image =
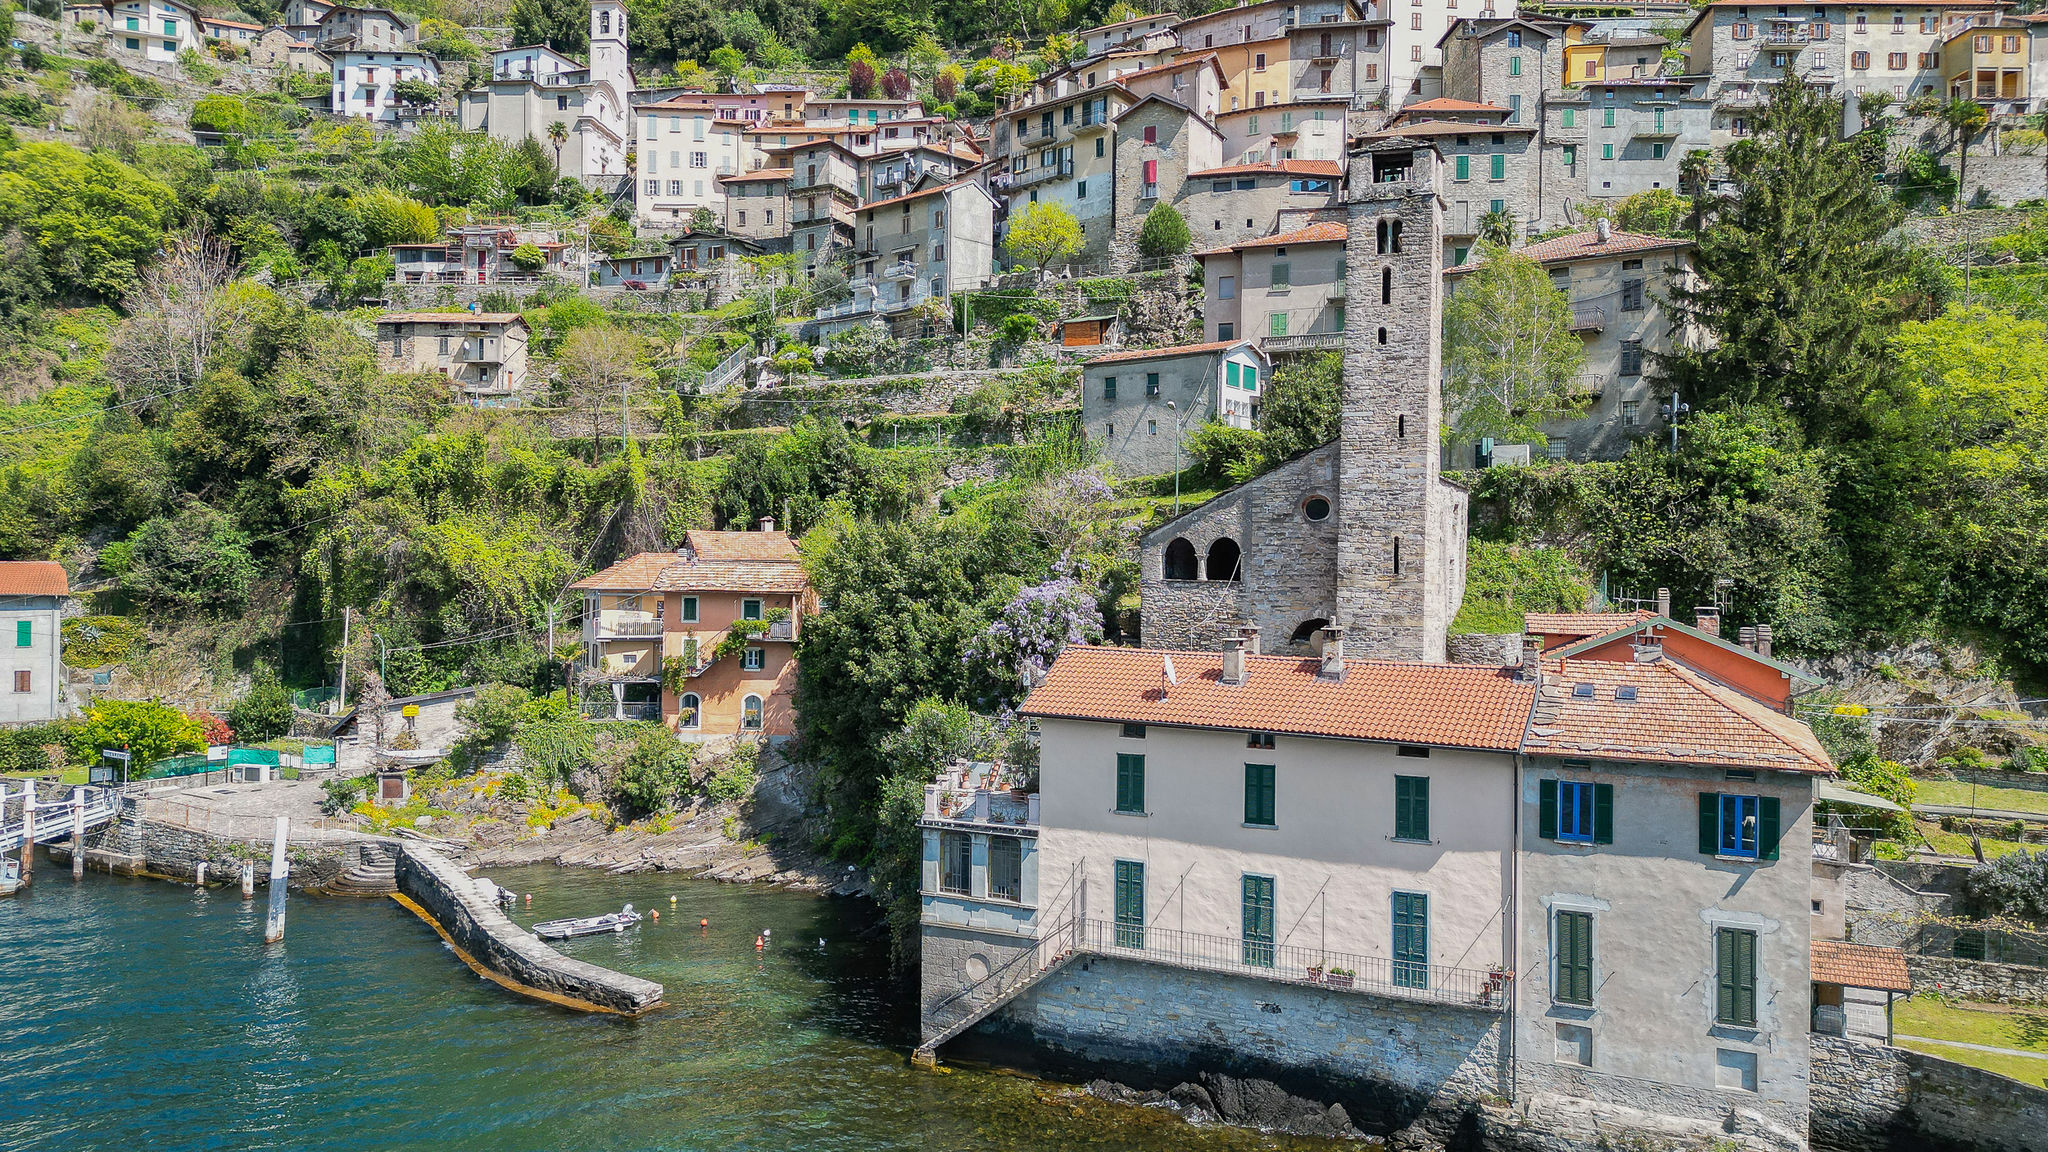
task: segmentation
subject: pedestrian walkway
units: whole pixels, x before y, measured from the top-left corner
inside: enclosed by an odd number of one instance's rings
[[[2048,1060],[2048,1053],[2037,1051],[2021,1050],[1905,1034],[1899,1034],[1896,1039],[1959,1048],[2005,1056],[2021,1057],[2039,1060]]]

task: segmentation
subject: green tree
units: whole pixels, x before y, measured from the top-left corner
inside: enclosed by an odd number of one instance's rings
[[[901,727],[884,736],[878,751],[890,774],[879,785],[871,866],[892,931],[899,958],[908,959],[915,948],[920,907],[919,890],[923,838],[917,822],[923,817],[924,787],[938,780],[942,772],[959,761],[993,761],[1003,749],[994,724],[961,704],[936,698],[925,698],[912,706]]]
[[[1905,287],[1916,266],[1909,252],[1888,237],[1901,216],[1861,151],[1841,138],[1842,102],[1795,80],[1771,88],[1753,137],[1737,141],[1726,150],[1730,192],[1695,191],[1696,212],[1708,223],[1698,236],[1693,277],[1667,286],[1677,331],[1688,326],[1707,338],[1673,350],[1654,365],[1661,392],[1676,390],[1693,405],[1783,404],[1796,414],[1810,434],[1824,438],[1847,434],[1856,426],[1866,398],[1881,386],[1889,370],[1888,341],[1912,304]]]
[[[1029,204],[1011,219],[1005,246],[1013,258],[1035,266],[1042,279],[1047,265],[1071,258],[1082,249],[1083,237],[1078,221],[1066,208],[1047,202]]]
[[[1269,468],[1336,439],[1340,433],[1343,372],[1342,353],[1330,352],[1308,359],[1296,359],[1278,368],[1272,375],[1260,406],[1259,421]]]
[[[558,178],[561,174],[561,158],[563,150],[568,138],[568,129],[565,122],[558,120],[549,122],[547,134],[555,155],[555,172]]]
[[[157,702],[102,699],[89,706],[84,720],[69,740],[68,751],[72,763],[101,764],[103,750],[127,750],[132,754],[131,771],[136,775],[152,763],[177,755],[201,751],[205,747],[203,726],[180,710]]]
[[[723,46],[711,51],[708,57],[708,63],[726,91],[735,91],[747,72],[746,58],[740,51],[730,46]]]
[[[1691,205],[1688,199],[1669,189],[1653,189],[1630,195],[1614,206],[1613,226],[1621,231],[1658,236],[1677,236],[1684,232]]]
[[[1505,248],[1513,243],[1516,230],[1516,221],[1511,211],[1504,207],[1484,213],[1479,222],[1478,238],[1482,244],[1490,244]]]
[[[1145,217],[1137,242],[1139,253],[1148,258],[1159,258],[1179,255],[1187,251],[1191,241],[1190,231],[1184,218],[1172,205],[1162,202],[1151,209]]]
[[[697,745],[685,745],[658,723],[639,726],[631,740],[618,776],[617,794],[630,815],[670,811],[677,807],[688,786]]]
[[[536,245],[529,242],[516,246],[508,258],[519,271],[530,273],[537,272],[546,266],[546,254]]]
[[[588,50],[588,5],[572,0],[513,0],[510,12],[512,43],[523,45],[544,45],[568,55],[579,55]]]
[[[252,679],[250,690],[231,705],[228,714],[228,723],[240,740],[246,743],[258,743],[288,735],[294,718],[294,710],[290,693],[268,667],[259,667]]]
[[[1544,422],[1580,413],[1584,402],[1573,393],[1574,383],[1586,363],[1583,341],[1572,329],[1571,304],[1537,261],[1489,243],[1481,243],[1478,264],[1462,276],[1444,311],[1445,407],[1449,415],[1444,428],[1445,440],[1467,441],[1482,437],[1542,444]]]
[[[87,155],[63,143],[30,143],[0,152],[0,228],[17,228],[35,248],[55,290],[117,301],[132,285],[142,264],[160,249],[167,212],[178,202],[170,188],[107,154]]]
[[[348,206],[360,226],[364,245],[380,249],[393,244],[433,242],[442,235],[436,214],[431,207],[387,188],[377,187],[349,197]]]
[[[107,547],[101,561],[121,581],[122,590],[142,604],[187,615],[205,612],[231,617],[241,611],[258,574],[245,534],[232,518],[196,500],[170,516],[161,516],[145,523],[126,539]]]
[[[407,78],[396,81],[392,87],[393,95],[402,102],[416,106],[423,106],[437,103],[442,95],[440,86],[428,80],[415,78]]]
[[[1958,154],[1957,186],[1954,210],[1960,211],[1969,197],[1967,182],[1967,163],[1971,144],[1988,123],[1990,114],[1983,106],[1970,99],[1957,98],[1942,106],[1936,115],[1938,120],[1950,130],[1953,147]]]

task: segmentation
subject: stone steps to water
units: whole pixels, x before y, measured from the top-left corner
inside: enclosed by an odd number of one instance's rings
[[[378,843],[366,843],[351,849],[349,863],[340,874],[321,889],[323,895],[351,897],[373,897],[386,895],[397,891],[395,853],[393,848]]]

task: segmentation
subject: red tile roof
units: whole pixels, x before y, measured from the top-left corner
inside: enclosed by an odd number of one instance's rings
[[[1137,360],[1173,358],[1214,353],[1250,344],[1248,339],[1228,340],[1152,349],[1135,349],[1112,353],[1093,359],[1090,364],[1099,364]]]
[[[1245,683],[1232,685],[1220,682],[1222,654],[1076,645],[1065,649],[1022,705],[1022,713],[1042,717],[1253,730],[1373,741],[1512,751],[1519,746],[1535,686],[1517,681],[1511,668],[1348,660],[1342,681],[1319,677],[1319,659],[1284,656],[1247,656]],[[1177,683],[1168,684],[1164,670],[1171,659]]]
[[[68,576],[62,565],[52,562],[16,561],[0,563],[0,595],[27,596],[68,596]]]
[[[722,531],[694,530],[686,533],[683,544],[701,560],[714,561],[776,561],[794,563],[800,561],[800,554],[793,540],[785,533],[769,531]]]
[[[1812,940],[1810,946],[1810,978],[1812,982],[1883,991],[1911,993],[1912,985],[1903,952],[1897,948],[1881,947],[1828,940]]]
[[[646,552],[629,557],[571,585],[572,589],[642,591],[651,589],[663,570],[680,559],[673,552]]]
[[[461,312],[394,312],[380,315],[376,320],[380,323],[496,324],[523,323],[523,318],[519,313]]]
[[[937,185],[884,200],[870,202],[860,206],[860,211],[870,211],[877,208],[921,198],[925,196],[946,192],[964,185],[975,183],[971,178],[941,185]]]
[[[1534,634],[1585,637],[1603,635],[1614,630],[1654,618],[1657,614],[1644,609],[1630,612],[1582,613],[1524,613],[1524,632]]]
[[[1807,726],[1731,689],[1719,686],[1671,659],[1639,663],[1570,659],[1544,662],[1544,679],[1521,749],[1529,754],[1761,769],[1829,776],[1835,771],[1828,754]]]
[[[793,168],[765,168],[743,174],[724,177],[720,178],[722,183],[731,183],[785,180],[793,176]]]
[[[1121,84],[1132,79],[1177,71],[1207,63],[1214,65],[1221,71],[1217,52],[1206,52],[1199,55],[1179,59],[1168,63],[1151,66],[1116,75],[1112,78],[1113,82]]]
[[[1533,126],[1436,120],[1422,120],[1366,134],[1361,139],[1375,140],[1405,137],[1420,137],[1467,134],[1500,133],[1533,134],[1536,130]]]
[[[1294,160],[1285,160],[1273,163],[1260,163],[1236,165],[1190,173],[1187,178],[1191,180],[1217,177],[1264,174],[1303,175],[1335,178],[1342,174],[1341,166],[1336,161]]]
[[[693,531],[686,533],[681,548],[672,552],[647,552],[634,555],[572,585],[575,589],[617,591],[748,591],[800,593],[809,586],[794,542],[788,535],[777,532]]]
[[[1435,112],[1496,112],[1505,115],[1508,109],[1484,103],[1440,97],[1405,106],[1399,110],[1396,119],[1405,118],[1414,113]]]
[[[1519,254],[1541,261],[1597,258],[1610,255],[1633,253],[1664,249],[1677,249],[1689,247],[1691,242],[1682,239],[1612,231],[1607,242],[1600,242],[1597,230],[1593,230],[1561,236],[1531,244],[1519,250]]]
[[[1196,253],[1196,258],[1249,249],[1285,246],[1290,244],[1341,243],[1348,238],[1348,226],[1345,222],[1327,221],[1314,223],[1306,227],[1250,240],[1231,245]]]
[[[796,564],[768,562],[731,562],[701,561],[696,563],[680,562],[669,565],[652,584],[652,590],[689,592],[714,591],[800,594],[808,588],[807,578],[801,566]]]

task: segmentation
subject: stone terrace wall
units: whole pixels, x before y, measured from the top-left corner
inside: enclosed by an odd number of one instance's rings
[[[1896,1149],[1921,1149],[1930,1152],[2048,1152],[2048,1091],[1978,1069],[1915,1052],[1816,1034],[1812,1036],[1812,1106],[1810,1136],[1814,1147],[1839,1152],[1892,1152]]]
[[[1974,961],[1946,957],[1909,954],[1905,960],[1917,992],[1937,991],[1973,1000],[2013,1004],[2048,1004],[2048,969],[2019,965]],[[2048,1075],[2048,1062],[2044,1062],[2043,1072]]]
[[[442,856],[422,846],[407,844],[395,862],[398,891],[425,911],[458,949],[514,989],[572,1007],[635,1014],[658,1006],[665,991],[661,985],[564,956],[519,927],[479,894],[472,879]]]

